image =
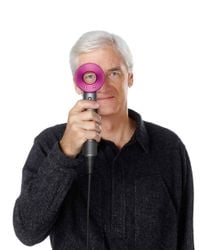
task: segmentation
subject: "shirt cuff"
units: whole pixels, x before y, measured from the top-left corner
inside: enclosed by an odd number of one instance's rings
[[[75,158],[70,157],[65,155],[61,149],[58,140],[54,145],[48,156],[50,160],[50,162],[53,162],[53,167],[57,168],[61,171],[67,171],[68,173],[69,169],[71,169],[75,170],[77,173],[78,174],[86,174],[86,171],[84,157],[82,154],[80,154]]]

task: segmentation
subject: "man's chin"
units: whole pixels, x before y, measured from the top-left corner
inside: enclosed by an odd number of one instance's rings
[[[113,107],[108,107],[110,108],[106,107],[102,107],[104,108],[100,107],[98,110],[98,114],[102,116],[110,116],[115,114],[116,112],[115,108],[114,110]]]

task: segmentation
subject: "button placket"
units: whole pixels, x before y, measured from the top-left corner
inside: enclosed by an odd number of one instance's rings
[[[114,160],[112,167],[112,219],[111,223],[112,228],[112,232],[115,237],[124,238],[125,236],[125,193],[124,186],[125,188],[124,177],[124,170],[119,164],[118,158]]]

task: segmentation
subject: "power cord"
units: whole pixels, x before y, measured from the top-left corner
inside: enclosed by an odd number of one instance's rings
[[[89,154],[86,158],[87,167],[88,173],[88,186],[87,203],[87,222],[86,243],[87,241],[86,246],[87,248],[85,249],[89,250],[90,248],[90,207],[91,191],[91,183],[92,173],[94,162],[95,156],[89,156]]]

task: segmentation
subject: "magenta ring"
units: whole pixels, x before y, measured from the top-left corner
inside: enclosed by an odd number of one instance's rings
[[[75,71],[74,80],[75,82],[78,87],[85,92],[94,92],[100,89],[104,83],[105,78],[105,74],[101,67],[98,65],[94,63],[87,63],[82,65]],[[96,81],[92,84],[87,84],[83,79],[84,74],[88,72],[92,72],[95,73],[96,77]]]

